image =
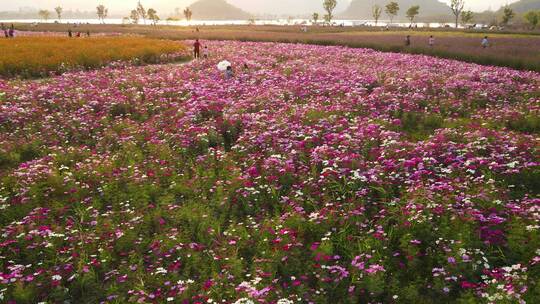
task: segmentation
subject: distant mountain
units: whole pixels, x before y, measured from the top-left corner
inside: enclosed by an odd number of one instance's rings
[[[193,13],[192,18],[198,20],[242,20],[251,18],[250,14],[237,7],[230,4],[224,0],[199,0],[189,6]]]
[[[437,0],[394,0],[399,4],[400,8],[397,19],[404,19],[407,9],[415,5],[420,5],[420,12],[419,17],[434,16],[446,15],[451,13],[449,6]],[[374,5],[378,5],[383,9],[383,13],[380,19],[387,19],[387,16],[384,12],[384,7],[391,1],[385,0],[353,0],[348,9],[343,13],[339,17],[355,19],[372,19],[372,9]]]
[[[522,0],[509,5],[516,13],[522,13],[526,12],[530,10],[540,10],[540,0]]]

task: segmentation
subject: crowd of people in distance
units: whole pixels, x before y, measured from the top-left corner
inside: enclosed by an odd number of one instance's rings
[[[490,47],[490,43],[487,35],[481,41],[481,46],[482,48],[486,48]],[[430,48],[433,48],[435,45],[435,37],[432,35],[430,35],[428,39],[428,44]],[[411,46],[411,36],[409,35],[407,35],[405,39],[405,46],[407,47]]]
[[[8,28],[3,24],[5,23],[1,23],[0,27],[2,31],[4,34],[5,38],[14,38],[15,36],[15,28],[13,24]]]
[[[13,23],[8,29],[3,22],[0,25],[1,29],[4,34],[5,38],[15,38],[15,28]],[[201,56],[201,44],[197,38],[197,40],[194,45],[194,58],[199,59]],[[67,34],[69,38],[76,37],[78,38],[84,36],[80,30],[74,34],[71,28],[69,28]],[[485,49],[491,46],[488,36],[485,36],[481,41],[481,47]],[[435,47],[435,37],[431,34],[428,39],[428,44],[430,48]],[[407,35],[405,39],[405,46],[408,47],[412,44],[410,35]],[[202,57],[207,59],[208,55],[208,50],[206,45],[202,51]],[[307,27],[303,26],[301,29],[302,32],[308,32]],[[92,35],[88,29],[86,32],[86,37],[90,37]],[[194,30],[198,33],[200,31],[198,27]],[[388,25],[385,29],[389,30]]]
[[[208,46],[203,46],[199,39],[196,39],[193,45],[193,57],[196,59],[202,59],[200,58],[206,59],[209,57],[209,53]],[[234,73],[232,65],[228,65],[224,71],[224,75],[226,79],[230,79],[234,77]],[[490,47],[490,43],[487,35],[481,41],[482,48],[486,48]],[[431,48],[435,47],[435,37],[431,34],[428,39],[428,46]],[[411,35],[407,35],[405,39],[405,46],[410,48],[411,44]],[[248,70],[250,68],[244,63],[244,70]],[[71,31],[70,36],[71,38]]]
[[[0,28],[6,38],[14,38],[15,36],[15,28],[14,24],[11,24],[8,28],[4,23],[0,23]],[[73,37],[82,37],[83,33],[80,31],[74,34],[71,28],[69,28],[67,33],[68,37],[72,38]],[[91,34],[89,30],[88,29],[85,34],[87,38],[91,36]]]
[[[483,48],[487,48],[491,46],[491,45],[487,36],[485,36],[481,41],[481,47]],[[428,46],[431,48],[435,47],[435,37],[431,34],[428,39]],[[405,46],[407,47],[411,46],[412,42],[411,41],[411,35],[407,35],[405,38]],[[308,32],[308,27],[303,25],[300,29],[301,32],[306,33]],[[390,25],[387,25],[381,29],[385,31],[390,31]],[[414,25],[409,25],[409,29],[418,28],[418,24]],[[473,26],[476,27],[476,24]]]
[[[68,37],[71,38],[74,36],[73,32],[72,32],[71,28],[69,29],[68,30]],[[79,31],[75,34],[75,37],[79,38],[82,37],[82,33]],[[87,30],[86,33],[86,37],[90,37],[91,35],[89,30]]]

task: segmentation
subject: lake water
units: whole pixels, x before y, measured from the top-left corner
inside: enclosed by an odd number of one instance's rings
[[[215,25],[247,25],[251,22],[247,20],[193,20],[189,22],[184,20],[180,21],[169,21],[163,20],[158,23],[161,25],[192,26]],[[255,25],[310,25],[312,20],[304,19],[274,19],[272,20],[255,20]],[[372,20],[333,20],[334,25],[353,26],[375,26],[375,22]],[[68,20],[62,20],[61,23],[78,24],[101,24],[100,20],[96,19],[70,19]],[[45,23],[43,20],[37,19],[27,19],[9,20],[0,20],[0,22],[7,23]],[[437,23],[417,23],[417,27],[429,27],[436,28],[453,25],[449,23]],[[106,19],[106,24],[126,24],[126,21],[122,19]],[[393,26],[408,27],[410,23],[392,23]],[[386,21],[379,21],[378,26],[385,26],[390,23]],[[53,23],[58,22],[55,20],[48,20],[46,23]]]

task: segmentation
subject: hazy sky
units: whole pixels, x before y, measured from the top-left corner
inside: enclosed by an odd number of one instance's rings
[[[51,9],[59,5],[67,9],[94,10],[96,5],[103,4],[111,9],[109,11],[125,11],[132,8],[137,0],[87,0],[83,1],[79,0],[0,0],[0,10],[16,10],[21,7],[47,8]],[[141,2],[147,7],[153,7],[160,11],[171,11],[176,7],[185,7],[196,0],[142,0]],[[267,6],[275,3],[276,4],[274,9],[286,13],[290,11],[287,5],[278,5],[279,0],[228,0],[229,2],[252,12],[258,13],[256,2],[268,2]],[[476,11],[482,11],[490,8],[494,10],[505,4],[514,2],[517,0],[466,0],[467,8]],[[340,7],[344,7],[351,0],[338,0]],[[298,0],[286,0],[285,3],[292,4]],[[322,2],[322,0],[313,0],[315,3]],[[450,2],[450,0],[439,0],[442,2]]]

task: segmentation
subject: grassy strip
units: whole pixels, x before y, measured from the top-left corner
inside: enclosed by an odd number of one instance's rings
[[[505,56],[501,57],[467,53],[462,53],[451,51],[418,47],[410,47],[395,45],[388,45],[372,43],[347,42],[331,40],[307,39],[289,39],[285,38],[271,39],[262,39],[249,37],[236,38],[231,40],[259,42],[297,43],[328,46],[345,46],[353,48],[367,48],[383,52],[406,53],[411,54],[432,56],[440,58],[456,60],[488,66],[495,66],[506,67],[518,70],[527,70],[540,72],[540,61],[533,61],[526,58]],[[224,40],[219,37],[207,37],[208,40]]]

